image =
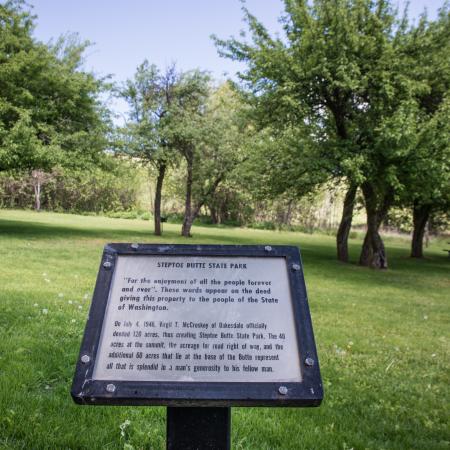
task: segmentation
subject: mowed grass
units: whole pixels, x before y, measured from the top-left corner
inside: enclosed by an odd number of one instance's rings
[[[70,387],[103,246],[108,242],[151,242],[225,244],[275,244],[298,245],[301,249],[326,398],[320,408],[232,408],[232,448],[241,449],[449,449],[450,445],[450,304],[450,260],[443,251],[445,243],[433,243],[421,262],[408,258],[408,241],[387,239],[390,269],[381,272],[335,262],[334,239],[328,236],[240,229],[193,228],[194,237],[188,241],[179,237],[179,225],[165,225],[163,238],[152,237],[149,222],[33,212],[0,210],[0,449],[165,449],[165,407],[95,407],[74,405],[69,394]],[[361,240],[350,240],[351,256],[356,262]]]

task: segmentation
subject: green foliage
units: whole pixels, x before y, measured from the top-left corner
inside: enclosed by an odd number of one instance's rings
[[[41,199],[41,205],[43,209],[56,211],[79,212],[91,212],[100,213],[108,211],[121,211],[135,208],[138,188],[135,168],[107,157],[105,162],[106,168],[94,167],[87,169],[69,169],[61,167],[56,167],[50,172],[45,174],[45,178],[42,184]],[[34,204],[33,179],[27,172],[2,172],[0,176],[0,207],[8,207],[33,208]],[[136,214],[132,217],[136,219]]]
[[[184,217],[183,213],[173,212],[166,215],[167,221],[168,223],[175,224],[181,224],[183,221],[183,217]]]
[[[249,224],[248,223],[248,228],[258,229],[263,230],[274,230],[277,228],[275,223],[270,221],[265,221],[263,222],[253,222]]]
[[[178,101],[180,79],[182,75],[177,72],[174,65],[170,67],[163,73],[154,65],[145,60],[137,69],[133,79],[129,79],[118,91],[118,95],[127,101],[129,107],[128,120],[124,128],[118,130],[120,138],[116,142],[116,150],[132,157],[137,158],[146,163],[150,163],[156,167],[169,164],[177,157],[173,147],[165,138],[164,133],[166,122],[165,116],[172,116],[172,105]]]
[[[202,124],[205,106],[209,93],[209,86],[210,78],[208,74],[199,70],[190,71],[178,74],[177,82],[173,100],[170,105],[170,111],[162,117],[162,133],[163,139],[186,158],[190,156],[194,148],[204,132]]]
[[[304,173],[321,183],[324,179],[324,172],[330,176],[346,176],[361,183],[371,169],[370,159],[377,125],[386,112],[408,96],[410,85],[396,74],[400,65],[396,59],[391,36],[394,17],[390,11],[388,2],[380,2],[376,5],[369,1],[354,2],[345,0],[335,2],[317,1],[310,5],[306,2],[286,0],[283,21],[285,37],[272,38],[259,21],[245,9],[245,16],[251,35],[251,43],[234,40],[224,41],[216,40],[222,55],[246,62],[249,70],[240,75],[249,92],[246,97],[254,107],[255,117],[259,126],[270,129],[270,137],[279,139],[283,145],[279,151],[279,160],[286,154],[286,166],[296,167],[298,177],[286,175],[294,191],[299,184],[310,185],[313,180],[302,180]],[[297,164],[288,164],[296,158]]]
[[[242,189],[248,192],[257,200],[274,199],[281,197],[288,197],[292,199],[298,199],[315,190],[330,178],[329,172],[323,170],[326,163],[315,151],[319,148],[305,136],[307,132],[291,127],[283,131],[267,128],[256,135],[245,148],[247,157],[237,169],[235,178],[239,180]]]
[[[402,232],[409,233],[412,231],[413,227],[411,211],[407,209],[396,208],[392,208],[389,212],[384,222],[385,227],[386,226]]]
[[[154,65],[145,60],[137,69],[133,79],[128,80],[118,91],[119,95],[126,100],[129,105],[128,121],[125,127],[119,131],[122,135],[122,141],[118,142],[117,149],[129,155],[151,163],[157,167],[162,163],[169,164],[184,147],[189,146],[191,140],[196,138],[198,131],[198,121],[208,93],[208,87],[209,77],[201,71],[178,72],[173,64],[163,73]]]
[[[215,224],[238,226],[246,225],[251,221],[254,214],[254,201],[243,186],[241,180],[236,180],[237,176],[240,171],[240,167],[238,165],[232,172],[228,174],[227,180],[220,186],[216,190],[210,197],[206,203],[206,205],[211,215],[211,222]]]
[[[111,212],[106,214],[106,216],[112,218],[131,219],[138,219],[139,217],[138,213],[134,211],[114,211],[116,212]]]
[[[262,197],[284,194],[294,198],[305,194],[331,178],[346,179],[353,186],[362,186],[368,219],[368,232],[362,264],[387,267],[384,251],[378,228],[392,204],[406,192],[421,197],[425,192],[407,174],[426,173],[436,162],[448,173],[447,166],[432,148],[437,141],[432,125],[422,125],[429,119],[420,117],[438,111],[449,85],[449,46],[448,5],[443,7],[438,21],[430,23],[424,18],[417,27],[409,27],[407,17],[399,21],[390,1],[316,0],[312,2],[285,0],[285,13],[282,19],[284,36],[272,37],[260,22],[244,7],[244,12],[250,33],[250,40],[244,35],[239,39],[215,40],[221,55],[247,63],[247,69],[240,74],[242,95],[252,107],[254,122],[264,132],[246,167],[247,179],[256,178],[255,190]],[[416,164],[417,152],[425,139],[428,153],[422,152],[423,163]],[[436,176],[443,185],[448,186],[448,175],[436,170]],[[448,147],[449,135],[445,129],[441,142]],[[444,121],[440,122],[440,132],[445,128],[446,114]]]
[[[450,76],[449,79],[449,89],[442,97],[434,112],[429,114],[424,113],[423,109],[418,112],[417,125],[417,142],[408,165],[404,167],[405,188],[400,197],[404,204],[432,205],[433,211],[448,211],[450,204],[450,87]]]
[[[237,203],[247,197],[238,193],[240,184],[236,183],[236,170],[240,163],[246,158],[247,142],[251,133],[243,114],[244,107],[228,83],[212,88],[206,75],[195,71],[179,75],[178,96],[174,95],[170,110],[165,114],[160,122],[160,129],[163,133],[165,143],[177,151],[182,158],[169,174],[165,189],[165,195],[171,198],[169,211],[179,209],[183,202],[185,211],[183,223],[192,223],[205,206],[212,212],[212,221],[217,223],[227,221],[234,223],[242,222],[243,217],[248,215],[248,208],[243,208]],[[177,216],[172,220],[179,220]]]
[[[250,134],[247,128],[247,123],[243,117],[243,106],[239,99],[232,90],[229,83],[224,83],[211,93],[205,105],[205,109],[201,123],[202,129],[193,154],[193,176],[192,195],[197,206],[207,204],[211,207],[213,202],[218,200],[218,190],[228,180],[233,180],[235,171],[243,160],[247,157],[246,152]]]
[[[106,115],[97,98],[103,84],[92,75],[80,70],[82,55],[88,44],[71,37],[61,38],[52,48],[36,41],[32,36],[34,20],[26,8],[24,2],[16,1],[8,1],[0,5],[0,171],[21,169],[25,170],[40,169],[49,170],[56,165],[79,168],[88,164],[97,163],[99,153],[105,147]]]
[[[410,112],[411,90],[414,84],[404,73],[395,45],[394,15],[388,2],[381,2],[340,0],[336,2],[316,1],[311,5],[306,2],[286,0],[283,21],[285,38],[272,38],[257,19],[245,9],[245,17],[251,33],[251,44],[233,39],[226,41],[216,40],[222,55],[247,62],[248,70],[240,76],[253,95],[246,96],[254,106],[259,125],[270,129],[270,136],[279,137],[283,145],[279,150],[278,159],[286,158],[285,167],[297,166],[298,179],[297,184],[302,183],[303,172],[316,174],[319,183],[323,182],[323,171],[333,176],[345,176],[360,183],[381,176],[385,168],[384,182],[394,183],[392,169],[408,148],[406,129],[410,129],[413,118]],[[286,175],[295,189],[295,176]],[[313,180],[306,180],[305,185],[311,185]],[[275,127],[282,130],[282,134],[275,132]],[[383,158],[383,171],[379,166]],[[296,156],[297,164],[292,164]]]
[[[176,165],[181,157],[185,160],[187,169],[186,206],[186,217],[191,216],[191,204],[194,160],[199,146],[205,134],[204,119],[204,112],[209,91],[209,76],[199,70],[188,72],[177,72],[174,66],[169,67],[162,75],[156,66],[145,61],[138,68],[133,80],[129,80],[121,90],[120,95],[127,100],[130,106],[129,121],[124,129],[119,131],[123,136],[123,140],[119,143],[118,150],[137,158],[142,162],[152,164],[158,171],[155,193],[154,211],[155,221],[155,234],[161,234],[160,220],[162,187],[168,167]]]

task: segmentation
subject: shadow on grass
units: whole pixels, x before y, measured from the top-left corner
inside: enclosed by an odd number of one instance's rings
[[[38,222],[28,222],[4,219],[0,219],[0,235],[21,239],[25,237],[31,239],[97,239],[107,242],[134,242],[159,243],[163,242],[172,243],[177,242],[197,244],[283,244],[295,245],[301,248],[303,261],[307,271],[311,270],[339,283],[340,280],[354,283],[366,287],[374,287],[382,285],[400,286],[404,289],[414,289],[421,284],[421,280],[425,274],[445,278],[448,272],[449,257],[434,254],[422,260],[416,260],[408,257],[408,249],[387,246],[390,268],[386,271],[378,271],[358,266],[355,262],[344,264],[337,261],[335,257],[333,241],[312,241],[306,236],[292,233],[292,240],[284,234],[279,236],[275,231],[268,240],[268,232],[260,235],[249,236],[243,235],[227,234],[227,230],[207,228],[207,234],[202,234],[202,227],[195,227],[193,231],[194,235],[193,239],[182,239],[178,231],[165,230],[163,236],[157,236],[153,235],[149,225],[149,230],[137,230],[124,227],[120,229],[83,227],[69,224],[65,225],[56,225]],[[361,243],[351,242],[349,244],[352,261],[357,261]],[[403,284],[408,280],[408,285]]]
[[[55,225],[42,223],[18,221],[5,219],[0,219],[0,234],[7,234],[12,237],[20,238],[25,236],[29,238],[42,239],[58,238],[62,239],[71,238],[87,238],[110,239],[115,237],[120,238],[134,236],[143,236],[147,237],[151,236],[151,231],[146,231],[123,229],[93,228],[94,229],[85,228],[81,228],[74,226]]]
[[[172,241],[182,239],[179,231],[165,230],[162,236],[155,236],[152,231],[150,225],[148,230],[139,230],[128,228],[114,228],[116,229],[98,227],[92,228],[69,225],[56,225],[39,222],[28,222],[4,219],[0,219],[0,235],[7,235],[13,238],[49,239],[88,238],[99,239],[110,242],[118,241],[121,242],[134,242],[136,238],[143,239],[138,242],[157,242]],[[248,240],[244,238],[237,239],[232,236],[226,235],[224,231],[218,230],[217,234],[202,235],[201,233],[191,239],[183,239],[183,243],[189,244],[190,242],[197,244],[199,239],[206,242],[215,242],[220,241],[232,244],[238,244]]]

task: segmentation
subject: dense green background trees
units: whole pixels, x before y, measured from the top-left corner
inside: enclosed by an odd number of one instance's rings
[[[166,211],[183,217],[182,235],[190,236],[194,219],[210,214],[210,222],[230,222],[257,226],[329,226],[338,224],[322,206],[341,204],[342,212],[336,235],[338,260],[349,261],[348,244],[355,208],[364,205],[367,230],[359,259],[360,265],[387,268],[387,257],[379,228],[388,220],[390,208],[412,212],[412,257],[423,256],[422,242],[427,222],[449,214],[449,141],[450,33],[448,4],[443,6],[435,21],[424,16],[411,25],[406,15],[399,17],[391,0],[314,0],[284,0],[283,35],[272,37],[255,16],[243,8],[250,35],[228,40],[214,39],[222,55],[248,64],[236,83],[216,84],[205,71],[177,71],[175,64],[162,71],[146,60],[136,70],[134,77],[117,88],[83,69],[83,56],[89,44],[70,34],[46,45],[33,38],[34,18],[22,0],[10,0],[0,4],[0,172],[0,194],[3,204],[32,204],[38,209],[64,204],[72,211],[74,202],[48,201],[65,190],[51,190],[55,184],[70,186],[67,196],[89,198],[83,189],[93,180],[92,192],[104,195],[98,202],[102,207],[85,206],[91,210],[138,208],[137,184],[144,185],[142,165],[150,166],[155,235],[161,233],[161,211],[166,204]],[[125,125],[114,124],[101,94],[113,91],[128,103],[129,110]],[[124,203],[107,200],[122,193],[122,180],[112,183],[108,180],[124,176],[132,194]],[[96,185],[118,186],[111,197]],[[15,187],[30,196],[29,201],[14,193]]]
[[[190,236],[191,227],[195,219],[199,214],[202,207],[211,203],[219,187],[232,177],[234,172],[238,166],[246,157],[246,146],[251,134],[246,127],[246,122],[241,113],[241,105],[239,100],[230,88],[230,84],[226,83],[215,89],[211,89],[204,105],[201,110],[200,120],[196,121],[197,133],[189,153],[183,152],[186,160],[187,175],[186,180],[186,193],[185,212],[182,230],[182,236]]]
[[[450,10],[448,4],[440,10],[437,20],[429,21],[426,16],[422,16],[417,25],[400,36],[401,42],[402,62],[405,70],[416,84],[414,98],[417,106],[415,118],[416,131],[416,144],[405,167],[405,188],[400,197],[402,206],[413,208],[413,231],[411,251],[411,257],[423,257],[423,238],[426,225],[432,215],[441,211],[448,214],[450,210],[450,103]]]
[[[161,200],[164,176],[169,168],[185,173],[184,193],[184,218],[181,232],[183,236],[190,237],[192,224],[203,206],[208,203],[221,183],[228,177],[243,155],[242,148],[246,134],[244,123],[239,113],[240,102],[227,83],[218,88],[214,88],[208,75],[198,70],[187,72],[177,71],[173,64],[163,72],[146,61],[137,70],[134,79],[127,81],[119,93],[129,104],[129,119],[121,131],[123,137],[118,150],[143,162],[152,164],[157,172],[154,207],[155,234],[161,235]]]
[[[102,94],[110,87],[108,83],[83,70],[83,56],[90,43],[80,41],[77,35],[66,35],[47,45],[36,41],[32,36],[35,20],[23,1],[6,1],[0,5],[0,172],[9,171],[2,175],[2,199],[8,195],[10,204],[30,204],[9,189],[18,185],[23,192],[31,190],[35,209],[40,210],[41,204],[50,209],[98,211],[129,208],[135,204],[135,182],[130,180],[130,171],[105,152],[109,147],[111,124],[108,110],[100,99]],[[130,198],[119,180],[125,173],[129,187]]]
[[[23,171],[7,171],[0,173],[0,208],[33,208],[37,210],[44,209],[48,211],[88,213],[101,214],[111,212],[127,211],[131,209],[136,209],[140,190],[135,167],[113,158],[108,158],[102,162],[102,167],[82,168],[78,169],[59,167],[53,168],[50,172],[38,171],[29,172]],[[39,195],[35,194],[40,180]]]
[[[99,97],[103,84],[92,75],[80,69],[83,53],[88,44],[74,39],[60,39],[54,46],[50,47],[36,41],[32,36],[34,19],[20,1],[8,1],[0,6],[0,170],[15,169],[49,169],[57,165],[76,167],[86,163],[96,163],[98,155],[105,146],[105,127],[107,123]]]

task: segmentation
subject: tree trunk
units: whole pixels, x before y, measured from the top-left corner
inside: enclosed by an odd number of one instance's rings
[[[365,266],[381,269],[387,269],[388,265],[387,262],[387,258],[383,241],[379,233],[379,227],[381,223],[375,210],[367,210],[367,230],[362,249],[359,264]]]
[[[427,223],[429,218],[431,207],[428,205],[419,205],[415,204],[413,208],[413,231],[411,249],[411,257],[418,258],[423,258],[423,239]]]
[[[40,211],[41,205],[41,198],[40,200],[41,194],[41,183],[39,179],[37,179],[34,186],[35,202],[35,209],[38,213]]]
[[[154,234],[158,236],[162,235],[161,222],[161,200],[163,181],[165,176],[166,168],[166,164],[163,163],[158,166],[158,174],[155,193],[154,206]]]
[[[382,203],[378,204],[375,192],[370,183],[363,183],[362,190],[364,195],[367,217],[367,230],[362,249],[359,262],[360,265],[381,269],[387,269],[388,265],[387,261],[387,257],[383,241],[379,233],[379,228],[387,213],[391,203],[392,197],[390,192],[384,195]]]
[[[425,247],[428,248],[430,241],[430,221],[428,218],[428,220],[425,227],[424,239],[425,243]]]
[[[185,217],[183,223],[183,224],[182,235],[186,237],[192,237],[191,233],[190,233],[192,225],[199,213],[202,205],[200,205],[202,204],[198,205],[193,209],[191,209],[191,212],[189,217]]]
[[[41,188],[44,183],[45,183],[46,177],[45,173],[41,170],[33,170],[31,173],[33,189],[34,189],[35,211],[39,212],[41,208]]]
[[[191,215],[187,216],[186,214],[183,221],[181,235],[185,237],[192,237],[191,233],[191,229],[194,219]]]
[[[209,206],[210,211],[210,215],[212,224],[219,224],[220,222],[219,215],[217,210],[215,206]]]
[[[193,173],[194,154],[192,150],[185,153],[187,165],[186,191],[185,210],[182,228],[181,235],[185,237],[191,237],[190,231],[194,220],[198,215],[201,208],[215,192],[218,187],[225,176],[225,172],[221,172],[207,190],[200,195],[199,194],[199,199],[194,209],[192,209],[192,195]]]
[[[288,202],[288,207],[286,213],[285,220],[285,224],[289,226],[291,224],[292,214],[293,205],[293,201],[291,198]]]
[[[336,238],[337,246],[337,259],[342,262],[348,262],[349,258],[348,253],[348,239],[351,228],[357,188],[357,184],[351,184],[345,196],[341,221],[338,229]]]
[[[194,218],[192,216],[192,194],[193,172],[193,158],[187,156],[187,170],[186,187],[185,210],[183,222],[182,227],[181,235],[185,237],[191,237],[190,232]]]

